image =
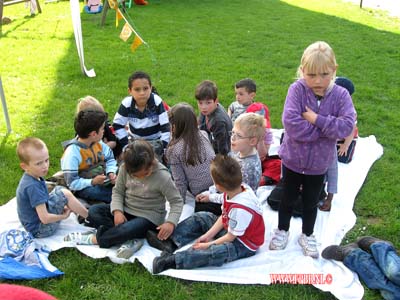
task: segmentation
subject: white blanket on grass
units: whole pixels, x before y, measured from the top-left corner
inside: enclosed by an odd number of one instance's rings
[[[313,259],[303,255],[297,240],[301,232],[301,218],[291,218],[289,245],[284,251],[269,251],[268,247],[273,229],[277,227],[278,219],[277,212],[271,210],[265,200],[272,188],[260,187],[257,194],[264,209],[264,217],[266,228],[265,244],[260,248],[255,256],[226,264],[220,267],[210,267],[191,270],[167,270],[160,274],[187,280],[242,284],[263,284],[267,285],[274,283],[272,277],[276,274],[309,274],[313,275],[322,274],[323,279],[330,282],[313,285],[323,291],[328,291],[339,299],[361,299],[364,292],[357,275],[345,267],[342,263],[321,259]],[[383,153],[383,149],[373,135],[365,138],[358,138],[353,160],[350,164],[339,164],[338,192],[334,197],[331,212],[318,212],[314,233],[319,243],[320,252],[330,244],[340,244],[343,237],[355,225],[356,217],[352,210],[355,198],[364,181],[371,166]],[[143,247],[133,256],[128,260],[116,258],[116,247],[109,249],[101,249],[97,246],[76,246],[63,241],[63,237],[67,234],[74,231],[85,231],[89,229],[78,224],[75,216],[71,215],[69,219],[62,222],[58,231],[54,236],[43,239],[36,239],[37,243],[45,244],[53,251],[65,247],[75,247],[84,254],[94,258],[100,258],[109,257],[112,262],[119,263],[134,262],[137,258],[148,271],[152,272],[152,261],[161,252],[149,246],[146,241]],[[16,211],[16,200],[13,199],[6,204],[0,207],[0,217],[1,229],[21,228]],[[186,204],[181,219],[187,218],[193,211],[193,206]],[[280,135],[281,130],[274,130],[274,135],[277,142]],[[293,278],[286,277],[290,284],[295,282]],[[276,151],[277,147],[271,150]]]

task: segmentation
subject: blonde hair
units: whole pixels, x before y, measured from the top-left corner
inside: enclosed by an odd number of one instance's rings
[[[335,55],[333,49],[326,42],[322,41],[318,41],[308,46],[306,49],[305,49],[301,59],[300,65],[297,71],[297,78],[299,79],[304,77],[303,71],[305,68],[308,72],[317,74],[322,73],[329,71],[329,72],[333,71],[332,78],[332,85],[336,75],[336,71],[337,65]]]
[[[77,115],[80,111],[85,110],[92,110],[104,112],[104,109],[101,103],[95,98],[91,96],[87,96],[82,98],[81,97],[78,101],[76,114],[77,112]]]
[[[46,145],[41,139],[33,137],[29,137],[20,141],[17,145],[16,152],[18,156],[21,163],[24,163],[29,164],[30,160],[30,155],[31,149],[37,150],[41,150],[46,147]]]
[[[247,133],[247,135],[251,137],[255,137],[259,140],[263,137],[265,133],[266,123],[264,116],[251,112],[249,113],[244,113],[240,115],[239,116],[235,121],[234,124],[240,128],[242,130]]]

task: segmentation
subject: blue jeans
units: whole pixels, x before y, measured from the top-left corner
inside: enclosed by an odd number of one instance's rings
[[[114,216],[110,213],[110,204],[98,204],[90,207],[88,219],[91,225],[98,229],[96,234],[97,242],[101,248],[108,248],[115,245],[121,244],[129,240],[136,238],[144,238],[148,230],[156,230],[157,226],[150,221],[142,217],[136,217],[125,212],[124,214],[127,219],[127,222],[114,226]]]
[[[360,277],[370,289],[379,289],[383,298],[387,300],[400,300],[400,258],[396,253],[395,249],[389,244],[384,242],[375,242],[370,247],[372,254],[366,252],[361,249],[356,249],[354,250],[344,258],[344,263],[348,268],[357,273]]]
[[[106,186],[100,185],[94,185],[96,186],[91,186],[86,188],[82,190],[76,191],[74,192],[75,196],[81,198],[89,200],[96,200],[101,201],[106,203],[110,203],[111,202],[112,190],[112,186],[110,185]]]
[[[64,211],[64,207],[68,204],[68,201],[62,190],[65,188],[57,185],[49,195],[48,201],[46,205],[48,213],[61,215]],[[40,223],[39,230],[32,235],[36,238],[44,238],[53,235],[58,228],[61,221],[46,224]]]
[[[250,250],[246,247],[236,238],[234,241],[218,245],[213,245],[204,250],[195,250],[191,248],[187,250],[175,253],[175,261],[177,269],[189,269],[210,266],[220,266],[223,264],[242,258],[253,256],[256,252]],[[178,224],[171,238],[179,248],[191,242],[205,233],[212,227],[218,218],[218,217],[209,212],[198,212],[193,215],[182,222]],[[214,238],[218,238],[228,233],[223,228]]]

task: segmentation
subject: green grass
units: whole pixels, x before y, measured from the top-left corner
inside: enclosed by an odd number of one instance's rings
[[[281,128],[281,115],[288,86],[292,83],[304,47],[317,40],[325,40],[334,48],[339,66],[338,75],[351,77],[357,89],[353,97],[358,114],[358,125],[361,136],[375,135],[384,148],[384,155],[372,168],[355,202],[357,224],[347,237],[350,241],[361,234],[370,234],[392,240],[399,248],[400,189],[397,180],[400,169],[398,162],[400,155],[398,112],[400,108],[400,21],[385,14],[338,1],[262,0],[242,1],[150,0],[150,5],[143,7],[134,6],[129,12],[135,27],[150,47],[141,46],[132,54],[129,49],[130,43],[124,43],[118,36],[122,26],[117,30],[114,25],[114,12],[110,10],[105,27],[99,26],[101,15],[82,14],[83,35],[87,68],[95,67],[97,78],[85,78],[80,72],[71,23],[69,2],[42,3],[43,13],[31,18],[22,4],[6,7],[3,13],[14,21],[4,27],[0,42],[0,71],[7,100],[13,132],[7,136],[4,119],[0,116],[0,205],[13,197],[21,174],[15,154],[16,143],[23,137],[32,135],[42,138],[50,149],[52,165],[49,173],[57,172],[62,151],[60,143],[73,135],[73,116],[77,99],[89,94],[101,100],[110,115],[114,114],[127,91],[127,78],[135,70],[142,69],[148,72],[161,95],[170,105],[182,101],[194,104],[194,87],[205,78],[215,80],[219,88],[219,97],[225,108],[234,98],[233,83],[245,77],[252,77],[258,84],[257,99],[269,105],[273,127]],[[62,299],[229,299],[233,297],[240,299],[334,299],[332,295],[308,286],[252,286],[189,282],[162,276],[151,276],[140,263],[120,265],[113,264],[108,259],[94,260],[81,254],[75,249],[62,249],[51,254],[51,262],[66,273],[63,277],[56,279],[20,282],[46,291]],[[380,299],[378,292],[366,290],[365,299]]]

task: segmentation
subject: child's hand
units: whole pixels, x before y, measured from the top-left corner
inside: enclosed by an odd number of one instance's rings
[[[107,177],[108,176],[101,174],[103,175],[98,175],[93,178],[91,182],[93,186],[97,185],[101,185],[105,182],[104,181]]]
[[[348,148],[348,144],[347,146],[344,142],[342,145],[341,143],[338,150],[338,154],[339,156],[343,156],[347,155]]]
[[[114,225],[116,226],[120,224],[125,223],[127,220],[123,212],[122,212],[118,210],[117,210],[113,212],[114,216]]]
[[[173,232],[175,227],[175,225],[169,222],[166,222],[157,227],[157,230],[159,230],[159,232],[157,236],[159,240],[164,240],[168,239]]]
[[[195,244],[199,243],[203,243],[208,242],[212,239],[210,238],[205,234],[204,234],[198,238],[195,243]]]
[[[202,194],[198,194],[196,197],[196,201],[199,202],[209,202],[209,193],[200,193]]]
[[[108,176],[112,184],[115,184],[115,182],[117,178],[117,177],[114,173],[110,172],[112,173],[108,173]]]
[[[198,250],[204,250],[209,248],[212,244],[211,242],[203,243],[196,242],[192,247],[193,249]]]
[[[62,213],[63,219],[66,219],[70,216],[71,212],[71,211],[66,205],[63,210],[63,215]]]
[[[306,111],[302,113],[302,117],[306,120],[312,124],[315,124],[316,120],[318,116],[317,114],[308,107],[306,105]]]

